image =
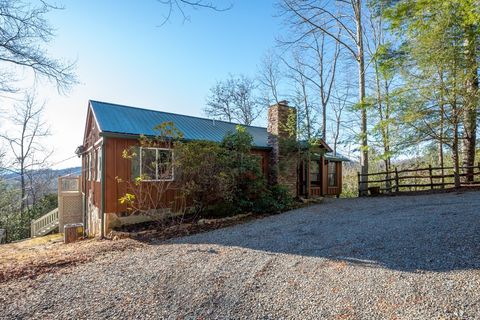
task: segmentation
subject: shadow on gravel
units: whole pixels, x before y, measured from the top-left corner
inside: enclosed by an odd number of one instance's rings
[[[297,210],[284,214],[206,233],[175,239],[170,242],[188,244],[207,244],[242,248],[274,253],[323,258],[342,261],[367,267],[379,267],[409,272],[428,271],[446,272],[455,270],[480,269],[480,193],[469,193],[465,195],[452,194],[432,197],[403,197],[376,199],[337,200],[313,207]]]

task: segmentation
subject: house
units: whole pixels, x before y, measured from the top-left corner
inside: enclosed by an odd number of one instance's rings
[[[154,126],[168,121],[173,123],[182,132],[184,141],[201,140],[220,142],[226,134],[235,130],[236,124],[227,122],[121,105],[89,100],[83,143],[76,152],[82,159],[82,189],[84,213],[84,223],[87,233],[92,236],[105,235],[114,225],[132,223],[125,217],[126,205],[120,203],[119,199],[125,192],[125,183],[119,182],[131,179],[132,173],[132,161],[123,156],[123,152],[130,147],[139,145],[139,135],[155,136]],[[330,147],[323,141],[319,140],[315,150],[309,154],[310,160],[291,164],[282,170],[277,170],[273,181],[287,186],[292,196],[338,196],[342,190],[342,161],[345,159],[332,156]],[[252,126],[244,126],[253,138],[253,147],[251,152],[259,156],[261,160],[263,175],[271,177],[282,156],[280,139],[288,134],[284,129],[290,115],[296,116],[296,110],[288,105],[285,100],[270,107],[268,113],[268,128]],[[166,201],[172,201],[176,198],[174,191],[168,193]],[[163,150],[160,152],[175,152],[172,150]],[[170,179],[174,180],[174,173]]]

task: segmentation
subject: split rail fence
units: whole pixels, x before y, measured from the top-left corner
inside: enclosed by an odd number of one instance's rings
[[[480,187],[480,164],[468,167],[464,166],[459,168],[459,172],[455,174],[454,167],[435,167],[413,168],[399,170],[398,167],[389,172],[385,171],[365,174],[358,173],[358,186],[361,191],[362,182],[362,177],[368,177],[368,188],[370,195],[385,193],[389,194],[393,193],[422,191],[446,189],[452,189],[458,187]],[[458,176],[459,185],[455,185],[455,177]]]

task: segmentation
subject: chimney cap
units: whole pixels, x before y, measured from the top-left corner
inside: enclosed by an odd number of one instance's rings
[[[282,100],[278,102],[279,105],[283,105],[288,106],[289,102],[290,101],[284,100]]]

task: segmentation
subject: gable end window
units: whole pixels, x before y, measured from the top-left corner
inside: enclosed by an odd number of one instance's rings
[[[91,171],[92,163],[92,154],[90,151],[87,155],[86,160],[86,169],[87,181],[91,181],[92,175],[92,169]]]
[[[173,154],[173,150],[169,149],[161,148],[150,148],[140,147],[140,175],[144,181],[173,181],[174,179]]]
[[[102,152],[101,148],[98,148],[96,151],[96,181],[101,181],[102,169]]]

